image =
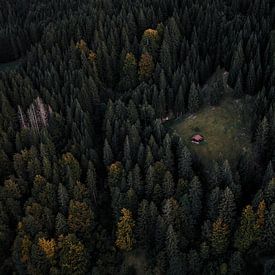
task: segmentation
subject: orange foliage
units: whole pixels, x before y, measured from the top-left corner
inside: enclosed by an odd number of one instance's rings
[[[84,202],[75,201],[71,200],[70,203],[69,209],[68,224],[70,229],[74,232],[90,233],[89,232],[90,228],[92,224],[93,214],[93,213],[89,206]]]
[[[158,40],[159,38],[158,31],[150,28],[146,30],[145,29],[143,36],[144,37],[151,39]]]
[[[122,168],[122,167],[121,163],[117,161],[118,162],[116,162],[112,164],[111,165],[109,169],[110,173],[113,174],[117,174],[121,172]]]
[[[11,197],[15,198],[19,199],[21,197],[21,193],[19,187],[17,183],[10,179],[4,182],[4,186],[3,190],[5,191],[8,196],[13,196]]]
[[[258,228],[262,228],[264,226],[265,220],[265,215],[266,205],[264,201],[264,200],[260,202],[258,207],[257,214],[257,218],[256,225]]]
[[[133,220],[131,211],[127,209],[123,208],[121,211],[122,216],[121,217],[117,227],[117,231],[116,233],[117,237],[116,244],[117,247],[122,250],[129,251],[132,249],[133,245],[133,234],[134,222]]]
[[[77,41],[76,48],[79,49],[82,53],[83,51],[86,55],[87,54],[89,50],[86,43],[82,38],[78,43]]]
[[[88,56],[88,60],[91,62],[95,62],[97,57],[96,53],[90,50]]]
[[[139,63],[139,75],[141,79],[146,79],[150,78],[154,70],[154,64],[152,56],[148,53],[143,53],[141,56]]]
[[[32,243],[28,236],[26,235],[24,235],[24,236],[21,243],[21,255],[20,259],[22,263],[25,263],[29,261],[30,257],[30,252]]]
[[[56,243],[54,239],[48,240],[47,240],[44,238],[39,238],[38,243],[38,244],[40,248],[45,254],[47,258],[53,258],[55,254],[56,248]]]

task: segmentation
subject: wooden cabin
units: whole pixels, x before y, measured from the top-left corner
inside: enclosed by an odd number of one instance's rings
[[[204,142],[204,137],[201,135],[197,134],[193,136],[192,139],[192,143],[198,144],[202,142],[203,140]]]

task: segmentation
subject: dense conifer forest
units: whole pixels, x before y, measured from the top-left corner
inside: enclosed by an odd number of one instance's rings
[[[0,274],[79,274],[151,274],[275,274],[275,32],[275,12],[273,0],[1,0],[0,5]],[[206,166],[175,131],[167,125],[166,120],[175,120],[197,112],[204,106],[218,106],[225,96],[223,85],[218,79],[206,89],[202,88],[220,67],[228,76],[226,84],[233,102],[240,102],[242,117],[248,131],[249,150],[239,150],[235,162],[229,161],[221,153]]]

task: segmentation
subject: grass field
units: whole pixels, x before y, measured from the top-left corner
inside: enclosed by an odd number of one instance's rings
[[[249,138],[246,133],[246,129],[241,121],[239,111],[239,103],[231,98],[225,98],[219,106],[213,107],[209,106],[205,107],[200,111],[194,115],[173,121],[170,126],[182,137],[191,151],[195,153],[202,162],[207,165],[210,161],[219,158],[220,153],[233,164],[242,150],[250,150],[250,145]],[[195,144],[191,143],[191,137],[198,133],[205,137],[205,141],[200,144]]]

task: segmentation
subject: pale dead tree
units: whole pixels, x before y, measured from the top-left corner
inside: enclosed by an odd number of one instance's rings
[[[40,132],[40,128],[47,127],[48,125],[48,117],[51,112],[52,114],[52,110],[49,105],[45,105],[40,97],[37,97],[33,103],[30,106],[27,111],[27,115],[26,117],[20,106],[18,106],[18,114],[21,126],[21,128],[31,128],[34,132],[38,133]]]
[[[50,115],[51,113],[52,115],[53,111],[50,105],[48,105],[48,109]]]
[[[37,113],[33,104],[32,104],[28,110],[27,113],[28,111],[28,117],[31,127],[31,129],[37,133],[39,133],[39,124],[37,116]]]
[[[38,116],[41,123],[43,127],[46,127],[47,126],[48,118],[48,112],[46,108],[44,103],[42,101],[40,97],[38,97],[35,101],[37,107],[38,115],[40,116]]]
[[[33,105],[31,105],[27,112],[28,112],[28,117],[30,122],[31,128],[34,131],[38,133],[39,131],[39,127],[37,121],[36,115]]]
[[[36,108],[35,107],[33,103],[31,106],[31,108],[34,115],[35,127],[35,129],[38,133],[39,131],[39,123],[40,125],[39,120],[40,120],[37,114]]]
[[[23,112],[21,107],[19,105],[18,108],[18,114],[21,128],[25,129],[28,128],[27,125],[25,117],[25,114]]]

